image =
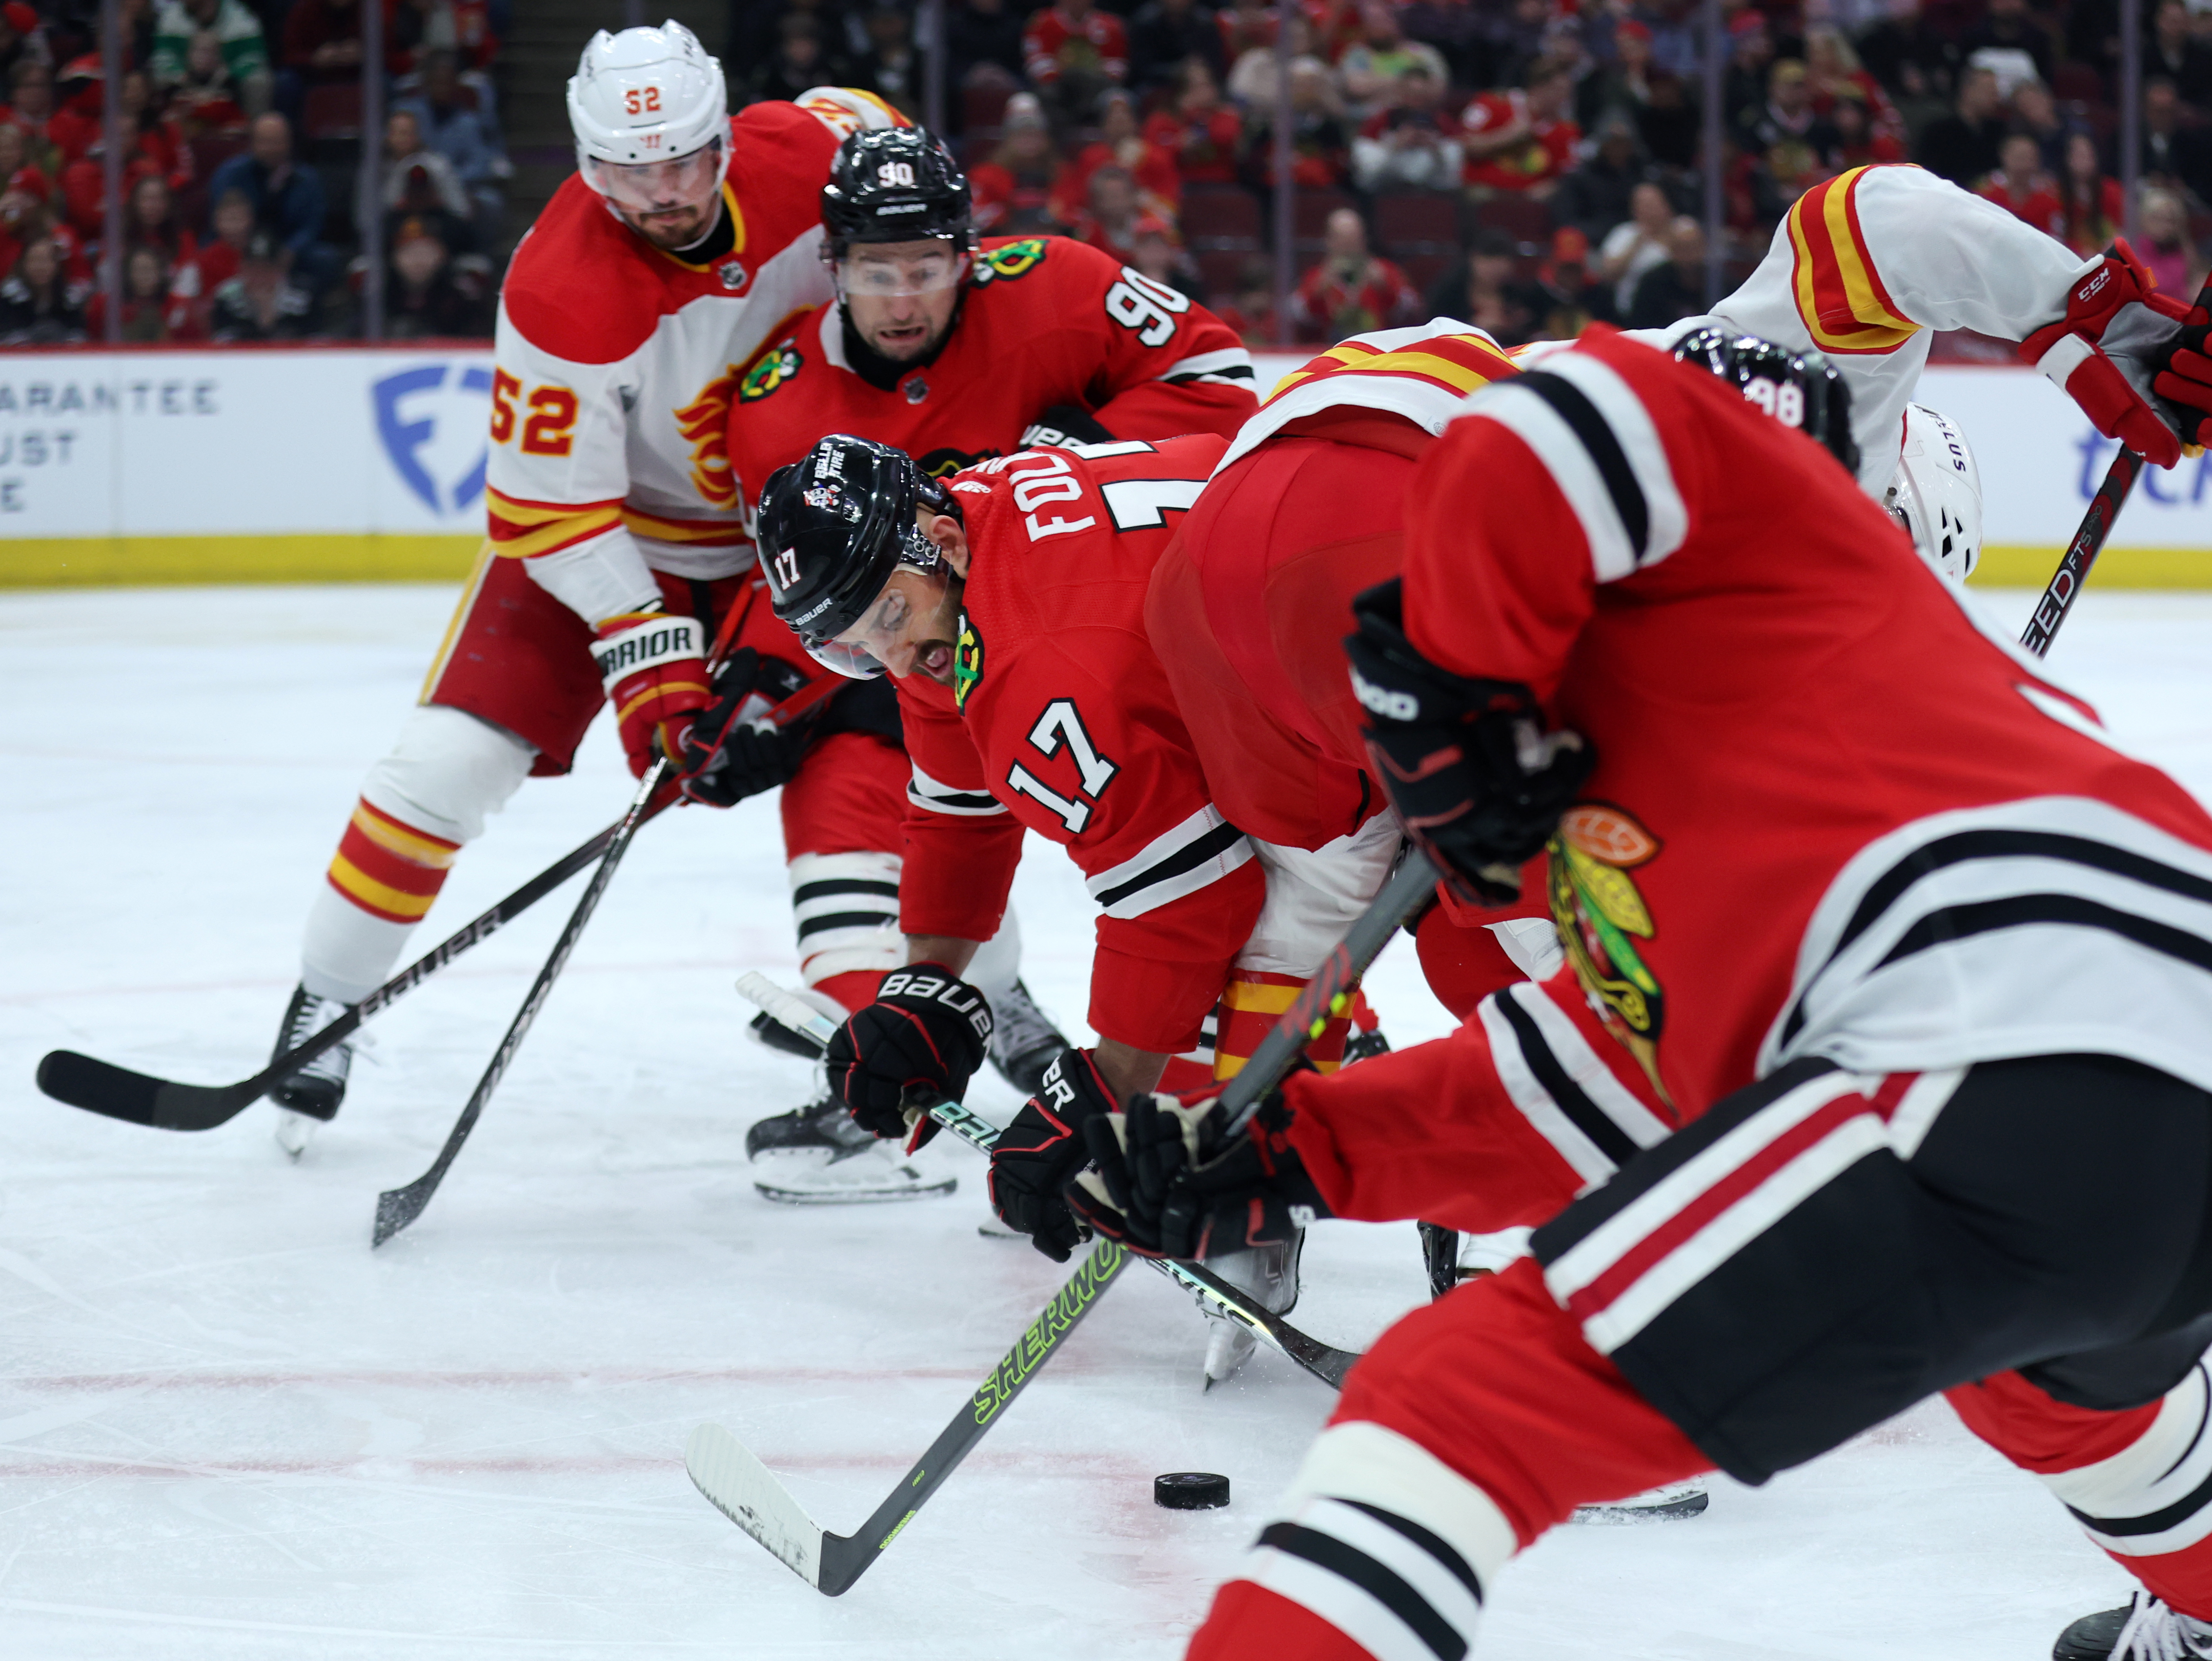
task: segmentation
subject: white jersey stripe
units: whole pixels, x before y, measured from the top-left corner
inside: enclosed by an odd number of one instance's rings
[[[1638,569],[1635,548],[1597,465],[1578,435],[1539,394],[1511,378],[1485,387],[1474,396],[1462,419],[1485,418],[1497,422],[1523,441],[1550,475],[1583,527],[1597,581],[1607,582],[1626,577]]]
[[[1688,532],[1686,508],[1656,424],[1635,392],[1611,366],[1583,354],[1567,353],[1549,360],[1546,370],[1574,386],[1589,398],[1611,429],[1644,493],[1650,522],[1642,565],[1654,564],[1680,548]]]

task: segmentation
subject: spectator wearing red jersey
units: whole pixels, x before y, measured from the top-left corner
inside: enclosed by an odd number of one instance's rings
[[[64,167],[95,151],[103,135],[103,73],[100,57],[87,53],[65,64],[55,79],[55,107],[46,126],[47,137],[59,152]]]
[[[361,21],[362,0],[296,0],[284,17],[278,103],[295,112],[306,89],[316,85],[358,80],[363,55]]]
[[[1058,229],[1049,208],[1050,191],[1063,165],[1036,96],[1022,92],[1008,100],[1003,118],[1003,137],[988,160],[969,170],[974,222],[979,233],[988,235],[1009,235]]]
[[[1146,121],[1142,131],[1150,143],[1173,155],[1179,179],[1187,183],[1235,183],[1243,131],[1242,114],[1222,99],[1218,81],[1206,60],[1194,56],[1182,64],[1176,100],[1171,108],[1155,112]]]
[[[240,271],[246,249],[257,224],[252,200],[242,190],[231,190],[218,198],[211,213],[212,237],[200,246],[195,262],[198,275],[198,292],[195,297],[203,314],[216,291]]]
[[[1550,195],[1560,176],[1573,166],[1581,133],[1567,113],[1573,87],[1569,67],[1558,58],[1540,58],[1530,66],[1525,87],[1480,94],[1463,112],[1462,148],[1467,158],[1466,183],[1478,192],[1512,192],[1540,198]]]
[[[1347,176],[1349,139],[1328,70],[1317,58],[1300,58],[1292,61],[1290,80],[1291,113],[1292,181],[1300,189],[1326,189],[1340,186]],[[1247,131],[1247,164],[1250,182],[1261,190],[1272,189],[1274,180],[1274,148],[1271,133],[1276,111],[1271,103],[1253,109]]]
[[[1300,282],[1291,303],[1293,321],[1302,340],[1325,343],[1382,328],[1407,326],[1420,321],[1424,314],[1420,296],[1397,265],[1369,252],[1364,223],[1352,209],[1339,209],[1331,214],[1326,226],[1326,250],[1323,259]]]
[[[2057,238],[2064,235],[2065,222],[2055,180],[2042,168],[2039,149],[2032,136],[2015,132],[2007,137],[2000,147],[2000,167],[1984,181],[1976,193],[2003,208],[2027,224]]]
[[[244,133],[251,104],[230,70],[218,36],[213,30],[202,30],[190,36],[182,55],[183,70],[169,94],[169,109],[187,139],[209,135],[233,136]]]
[[[1905,123],[1879,82],[1866,69],[1846,36],[1834,26],[1822,25],[1808,28],[1805,33],[1805,62],[1813,110],[1820,117],[1833,120],[1839,102],[1856,97],[1863,107],[1872,131],[1901,142]]]
[[[188,344],[204,338],[196,306],[175,292],[174,275],[156,245],[143,242],[130,248],[125,264],[121,339],[130,344]],[[86,307],[86,326],[91,338],[104,338],[106,331],[106,295],[94,294]]]
[[[1128,70],[1127,32],[1119,16],[1095,7],[1094,0],[1055,0],[1053,4],[1031,15],[1024,32],[1023,46],[1024,71],[1042,96],[1050,97],[1069,123],[1091,108],[1107,86],[1125,82]]]
[[[1052,212],[1064,222],[1072,222],[1087,200],[1090,177],[1103,167],[1117,166],[1127,171],[1134,179],[1144,209],[1172,220],[1180,209],[1181,179],[1172,151],[1153,143],[1139,131],[1133,99],[1125,91],[1115,88],[1104,94],[1101,101],[1101,140],[1084,147],[1064,167],[1051,196]]]
[[[1458,188],[1462,167],[1459,122],[1442,106],[1446,88],[1425,63],[1409,63],[1400,75],[1389,104],[1371,115],[1352,142],[1352,179],[1358,189],[1369,193],[1389,191],[1450,191]]]
[[[27,147],[27,160],[51,179],[58,177],[64,159],[48,131],[54,111],[53,73],[43,61],[27,58],[18,62],[10,78],[10,102],[3,118],[23,131]]]
[[[2124,198],[2118,182],[2106,173],[2097,143],[2089,132],[2076,131],[2068,137],[2063,153],[2063,165],[2058,179],[2058,191],[2064,226],[2062,239],[2083,259],[2101,254],[2119,233],[2124,221]],[[2181,288],[2168,292],[2193,295],[2195,289]],[[2146,222],[2151,192],[2145,192]],[[2162,277],[2160,288],[2168,288]]]
[[[1256,49],[1272,49],[1280,17],[1277,8],[1263,0],[1234,0],[1234,4],[1218,12],[1216,19],[1221,39],[1224,60],[1232,65],[1248,52]]]

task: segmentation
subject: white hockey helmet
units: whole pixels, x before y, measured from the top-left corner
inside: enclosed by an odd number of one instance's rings
[[[1977,462],[1962,431],[1941,412],[1916,402],[1907,406],[1904,423],[1904,441],[1899,464],[1885,491],[1884,505],[1908,532],[1917,547],[1953,581],[1962,582],[1978,563],[1983,539],[1982,490]]]
[[[726,89],[721,67],[686,27],[672,19],[660,26],[627,28],[613,35],[601,29],[583,50],[575,75],[568,82],[567,101],[580,171],[587,185],[604,196],[621,197],[619,168],[647,168],[683,160],[713,146],[726,148],[729,131]],[[713,179],[719,188],[719,167]]]

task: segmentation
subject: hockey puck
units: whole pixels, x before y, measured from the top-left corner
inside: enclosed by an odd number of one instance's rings
[[[1226,1507],[1230,1502],[1230,1482],[1226,1475],[1201,1472],[1174,1472],[1157,1475],[1154,1483],[1155,1505],[1170,1509],[1193,1510]]]

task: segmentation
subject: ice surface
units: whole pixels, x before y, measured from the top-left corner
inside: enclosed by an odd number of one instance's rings
[[[1130,1272],[884,1560],[842,1601],[811,1592],[695,1495],[680,1465],[684,1435],[708,1418],[744,1437],[827,1526],[853,1529],[944,1424],[1065,1273],[1018,1244],[980,1238],[980,1160],[933,1149],[963,1177],[955,1197],[876,1210],[775,1208],[750,1188],[743,1129],[800,1099],[806,1069],[742,1041],[738,972],[794,973],[774,804],[675,812],[646,830],[451,1178],[415,1228],[372,1256],[374,1197],[428,1165],[581,886],[579,883],[379,1019],[345,1111],[294,1167],[274,1146],[265,1105],[204,1135],[160,1134],[69,1110],[34,1092],[36,1057],[59,1045],[194,1081],[228,1082],[258,1067],[295,974],[298,929],[363,772],[394,733],[444,623],[451,591],[419,587],[14,594],[0,599],[0,1096],[9,1127],[0,1185],[0,1657],[506,1657],[1171,1658],[1330,1406],[1328,1390],[1264,1350],[1235,1384],[1200,1395],[1201,1323],[1158,1276]],[[1723,1487],[1697,1523],[1556,1533],[1497,1589],[1480,1652],[1487,1658],[2038,1661],[2066,1618],[2118,1600],[2126,1585],[2032,1482],[1979,1448],[1939,1404],[1757,1491]],[[2131,740],[2212,791],[2212,598],[2090,593],[2057,646],[2057,666]],[[617,815],[631,787],[603,726],[570,780],[531,782],[456,869],[424,946]],[[1310,1248],[1300,1323],[1337,1343],[1363,1343],[1424,1293],[1412,1230],[1326,1224]],[[1067,1024],[1082,1013],[1090,909],[1071,866],[1039,845],[1019,879],[1031,988]],[[1401,942],[1370,983],[1401,1043],[1444,1026]],[[1151,1476],[1180,1468],[1229,1473],[1236,1501],[1226,1512],[1169,1513],[1150,1504]],[[1010,1112],[1012,1094],[992,1081],[978,1105]]]

